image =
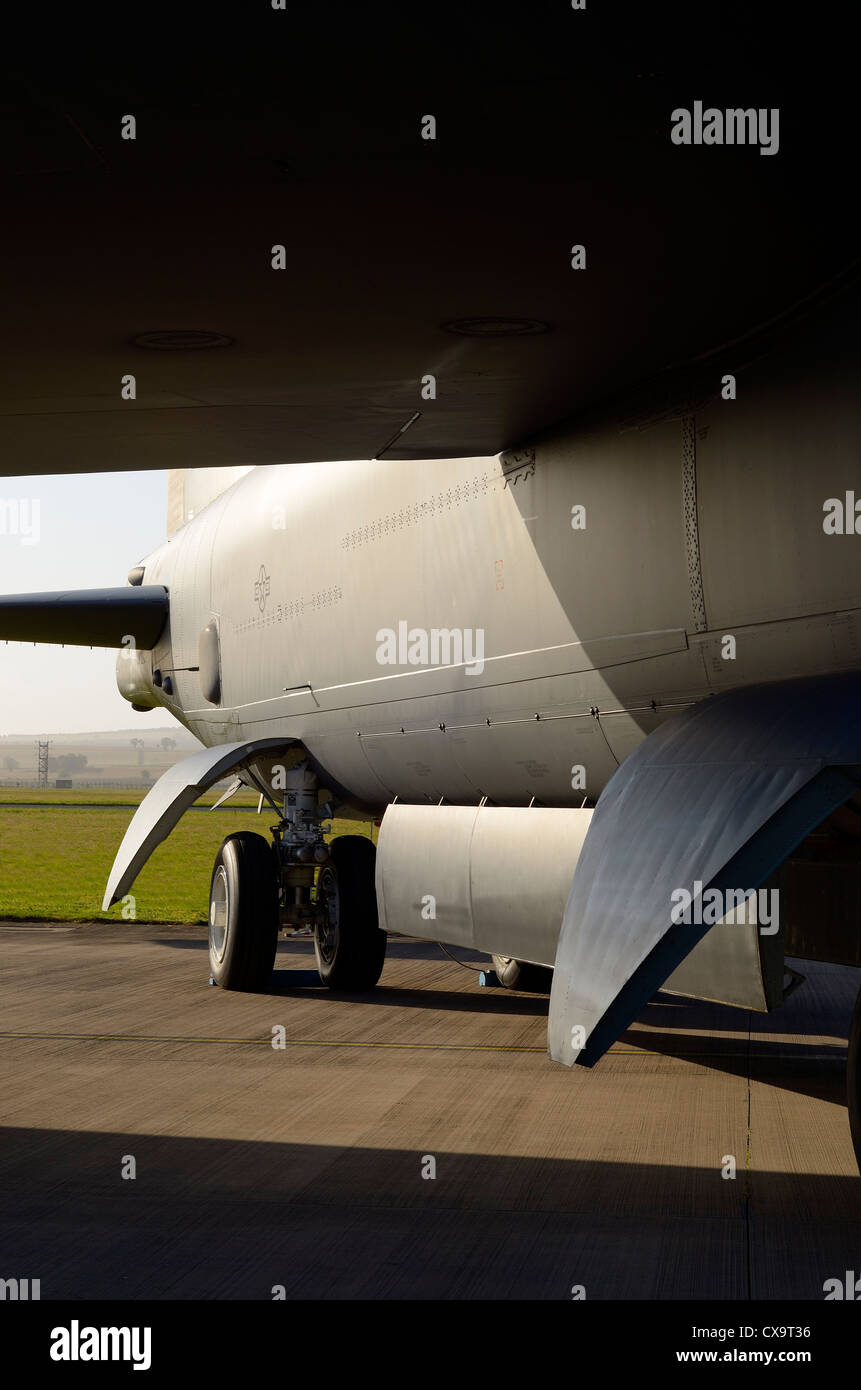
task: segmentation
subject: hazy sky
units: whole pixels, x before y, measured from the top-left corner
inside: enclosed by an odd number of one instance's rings
[[[17,521],[10,522],[10,508],[4,507],[5,523],[0,522],[0,594],[124,585],[130,568],[165,539],[167,471],[148,472],[0,478],[0,501],[18,500]],[[173,723],[163,710],[137,714],[117,691],[114,672],[117,652],[98,649],[26,645],[0,642],[0,734],[43,734],[138,727],[142,730]],[[33,501],[39,501],[38,541],[28,545],[22,532],[31,522]]]

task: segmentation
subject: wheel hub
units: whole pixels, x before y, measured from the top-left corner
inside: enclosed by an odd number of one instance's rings
[[[227,876],[223,865],[218,865],[213,880],[210,899],[209,926],[209,936],[210,948],[216,961],[220,963],[223,959],[227,941],[229,906],[229,892]]]
[[[340,905],[337,876],[331,867],[327,866],[320,871],[317,888],[318,904],[323,910],[318,916],[315,928],[316,943],[324,961],[329,965],[334,960],[339,938]]]

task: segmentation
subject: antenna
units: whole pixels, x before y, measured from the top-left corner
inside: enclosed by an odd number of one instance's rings
[[[48,789],[48,775],[51,739],[47,738],[34,741],[37,749],[37,765],[38,785],[39,789]]]

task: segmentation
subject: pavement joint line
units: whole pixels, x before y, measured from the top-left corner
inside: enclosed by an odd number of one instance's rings
[[[126,1042],[225,1045],[272,1045],[272,1038],[165,1036],[160,1035],[33,1033],[1,1031],[0,1040]],[[289,1040],[272,1050],[280,1050],[284,1047],[372,1048],[402,1050],[442,1050],[547,1053],[546,1046],[476,1043],[451,1044],[415,1042],[409,1043],[333,1040]],[[831,1053],[808,1054],[800,1059],[791,1054],[756,1054],[737,1052],[676,1051],[669,1053],[652,1050],[610,1048],[605,1055],[610,1056],[624,1055],[628,1056],[686,1058],[733,1058],[744,1062],[748,1057],[766,1060],[835,1060],[841,1049],[837,1048]]]
[[[183,1036],[125,1035],[0,1032],[0,1040],[47,1040],[70,1041],[129,1042],[241,1045],[272,1045],[272,1037],[254,1038],[230,1037],[215,1038]],[[517,1051],[546,1053],[546,1047],[499,1044],[466,1043],[462,1044],[405,1043],[333,1040],[300,1040],[289,1039],[279,1044],[275,1051],[285,1047],[344,1047],[416,1050],[468,1050]]]

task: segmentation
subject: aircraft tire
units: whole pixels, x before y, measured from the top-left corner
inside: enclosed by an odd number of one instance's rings
[[[246,992],[264,992],[270,984],[276,954],[279,924],[278,889],[272,848],[267,840],[254,832],[244,831],[226,837],[215,858],[210,893],[209,958],[211,978],[221,988]]]
[[[861,990],[859,990],[850,1026],[847,1062],[847,1098],[850,1128],[857,1163],[861,1173]]]
[[[534,993],[550,993],[553,972],[550,968],[520,961],[508,956],[493,955],[492,959],[495,973],[500,984],[505,988]]]
[[[385,958],[387,937],[379,928],[375,884],[376,848],[370,840],[360,836],[344,836],[334,840],[330,847],[330,860],[319,871],[317,894],[328,906],[328,927],[315,929],[314,939],[317,967],[321,982],[334,990],[360,992],[372,990],[380,978]]]

